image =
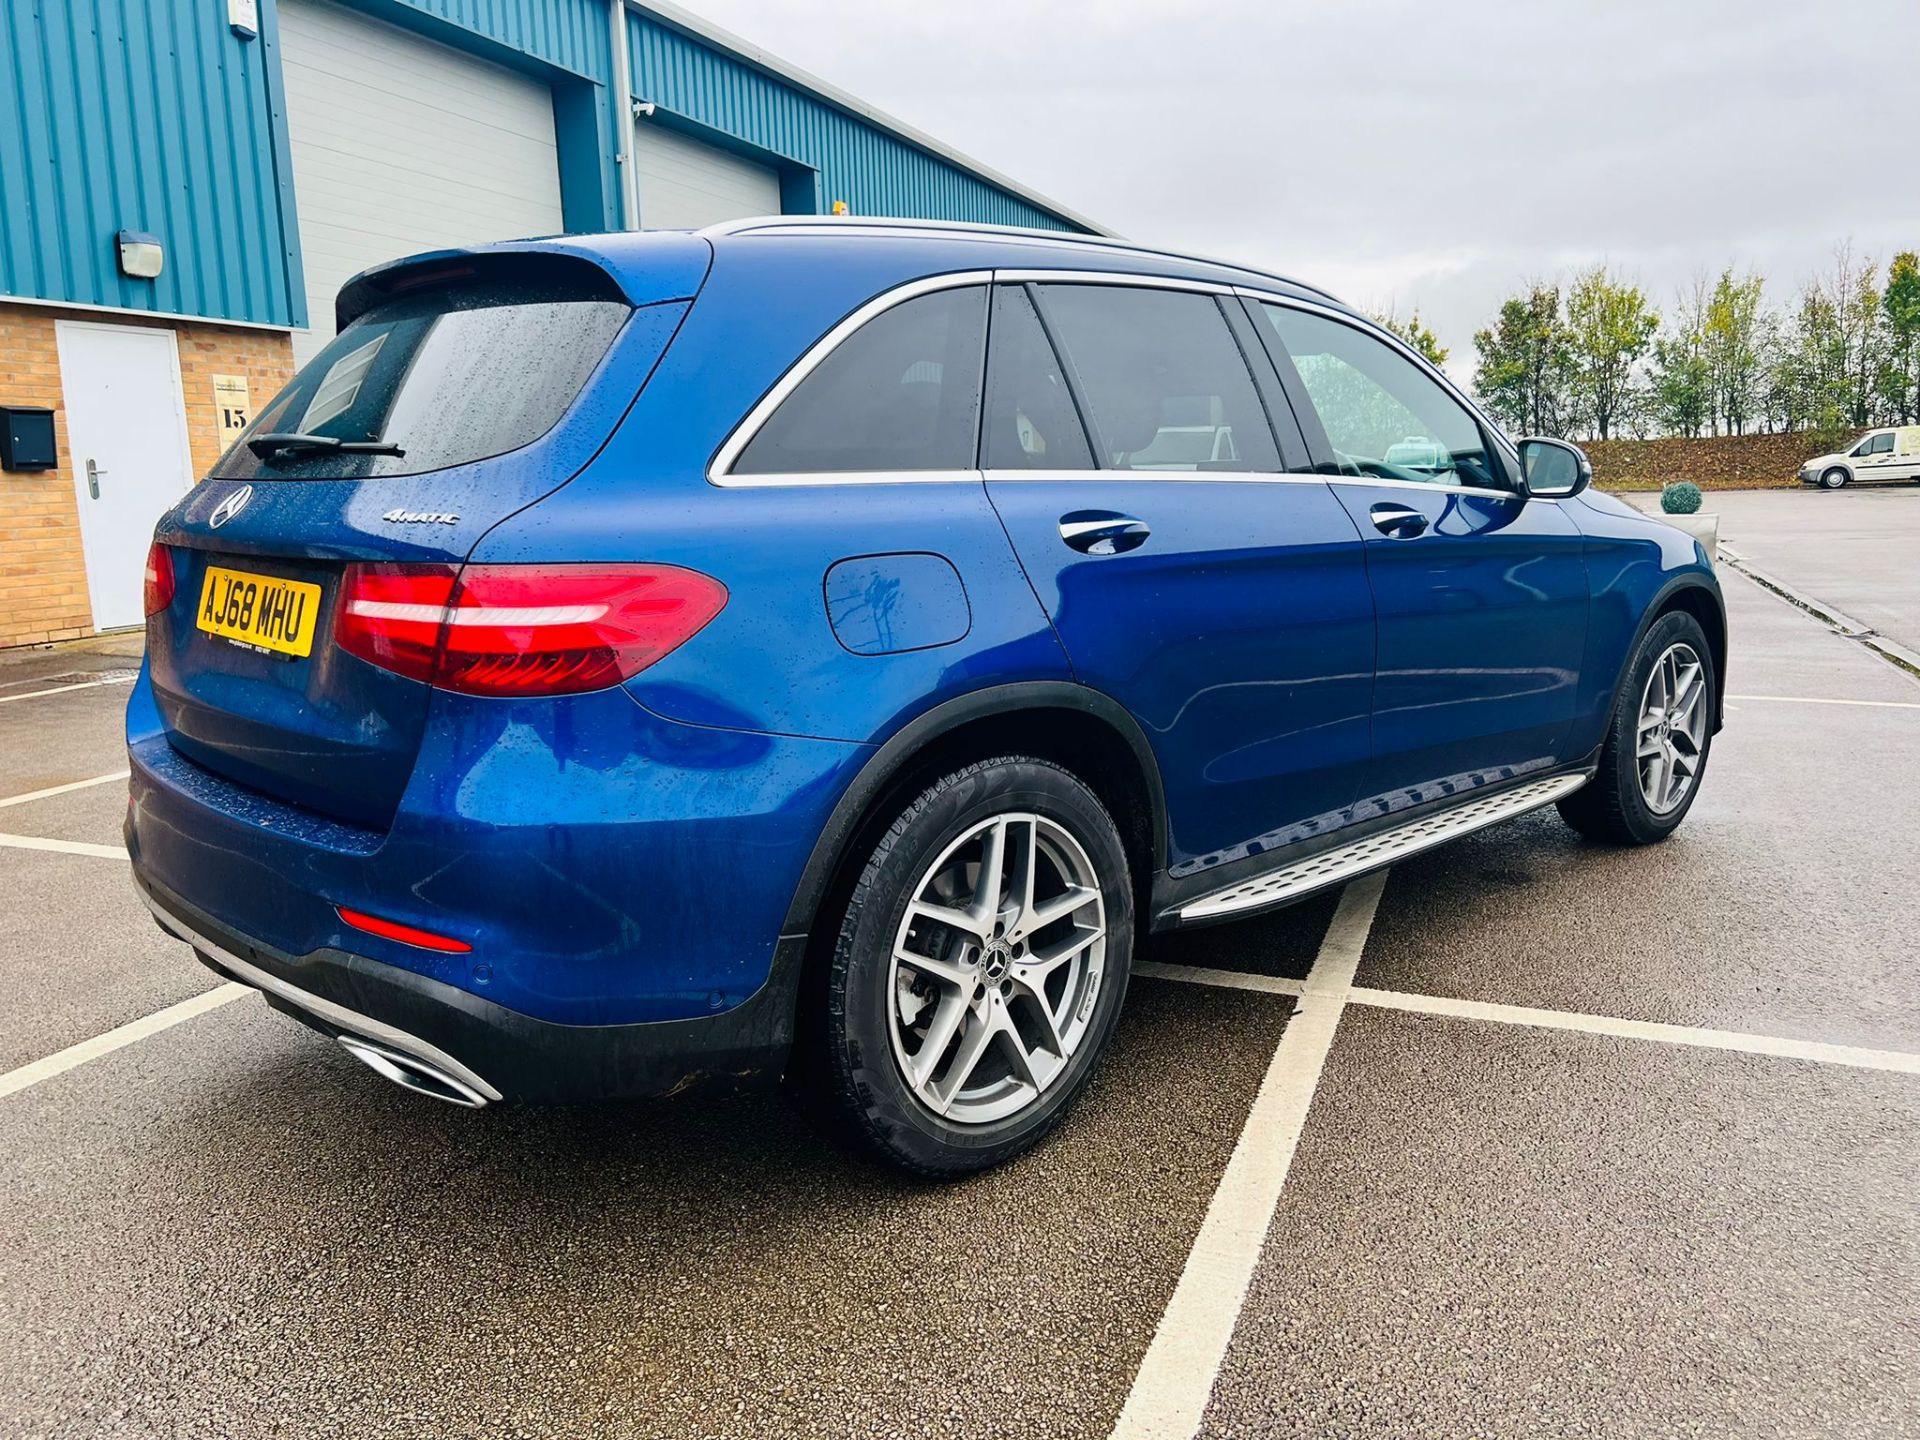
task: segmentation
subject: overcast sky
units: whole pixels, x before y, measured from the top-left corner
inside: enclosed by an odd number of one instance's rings
[[[686,0],[704,16],[1129,237],[1228,257],[1302,277],[1371,310],[1419,311],[1454,352],[1449,369],[1471,371],[1471,337],[1513,287],[1603,259],[1647,287],[1663,310],[1695,270],[1757,266],[1782,300],[1844,240],[1881,259],[1920,246],[1920,0],[1176,0],[1057,4],[994,0]]]

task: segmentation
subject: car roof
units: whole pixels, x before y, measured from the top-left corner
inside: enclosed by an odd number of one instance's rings
[[[768,216],[726,222],[700,230],[656,230],[557,235],[455,248],[408,256],[364,271],[344,285],[337,303],[337,321],[341,326],[410,273],[481,256],[536,252],[592,262],[611,276],[635,305],[690,297],[697,293],[711,264],[722,254],[743,259],[774,245],[818,253],[825,248],[844,258],[850,245],[870,255],[876,272],[929,275],[956,270],[1052,270],[1136,274],[1290,295],[1358,317],[1358,313],[1325,291],[1295,279],[1243,265],[1096,236],[1004,226],[875,217]]]
[[[981,268],[1073,269],[1124,272],[1281,291],[1353,313],[1351,308],[1324,290],[1290,277],[1233,262],[1140,244],[1115,237],[997,225],[887,217],[769,216],[727,221],[696,232],[720,246],[781,240],[818,242],[829,237],[897,252],[920,252],[937,265],[954,261]]]

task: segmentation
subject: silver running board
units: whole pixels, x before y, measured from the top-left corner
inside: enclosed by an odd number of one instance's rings
[[[1402,825],[1323,852],[1189,902],[1178,913],[1183,921],[1211,918],[1272,905],[1373,870],[1493,824],[1552,803],[1584,785],[1589,777],[1576,774],[1541,779],[1429,814]]]

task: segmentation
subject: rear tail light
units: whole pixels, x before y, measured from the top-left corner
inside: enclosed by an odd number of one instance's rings
[[[150,617],[164,610],[171,604],[176,592],[176,586],[171,548],[156,542],[149,547],[144,576],[144,614]]]
[[[722,610],[728,594],[720,582],[694,571],[668,565],[471,565],[462,570],[439,564],[355,564],[346,569],[335,635],[342,648],[374,665],[461,693],[502,696],[567,694],[608,687],[630,678],[693,636]]]

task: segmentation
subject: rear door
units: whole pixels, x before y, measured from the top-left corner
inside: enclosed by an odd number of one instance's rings
[[[1367,330],[1319,311],[1264,301],[1254,308],[1302,417],[1309,445],[1363,537],[1378,619],[1378,654],[1367,797],[1392,810],[1559,763],[1574,712],[1588,620],[1589,592],[1582,535],[1556,501],[1525,498],[1477,417],[1408,354]]]
[[[1246,318],[1225,295],[1142,283],[1053,283],[1000,283],[992,312],[981,455],[990,495],[1061,638],[1078,680],[1117,699],[1139,719],[1155,748],[1167,796],[1175,876],[1243,858],[1343,823],[1366,766],[1374,623],[1357,529],[1324,481],[1306,473],[1303,443],[1274,381]]]

